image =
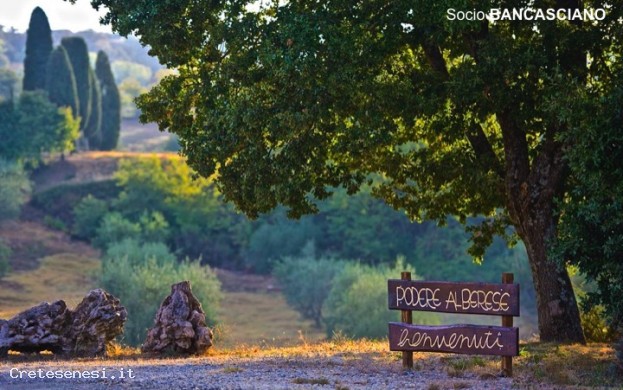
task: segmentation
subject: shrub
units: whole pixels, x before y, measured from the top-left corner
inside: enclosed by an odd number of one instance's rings
[[[105,249],[112,244],[127,239],[133,239],[140,240],[141,236],[141,228],[140,224],[131,222],[120,214],[115,212],[104,216],[100,225],[96,231],[96,237],[92,244],[101,249]]]
[[[176,257],[163,242],[156,242],[142,243],[135,239],[126,239],[122,241],[113,243],[107,247],[104,261],[113,260],[119,260],[127,256],[128,264],[134,267],[146,263],[148,259],[155,258],[159,265],[176,262]]]
[[[373,267],[355,263],[348,263],[335,278],[328,297],[323,308],[325,319],[327,334],[330,338],[334,334],[343,334],[348,337],[361,338],[381,338],[387,335],[387,322],[399,320],[399,311],[389,311],[387,301],[387,279],[397,279],[402,271],[411,271],[413,279],[418,279],[413,268],[405,266],[402,260],[398,260],[394,267],[383,266]],[[413,321],[419,324],[433,324],[438,322],[430,314],[413,312]]]
[[[0,239],[0,278],[1,278],[7,274],[10,270],[11,269],[9,260],[11,253],[12,253],[10,248]]]
[[[98,227],[109,210],[107,202],[94,197],[90,194],[84,198],[74,207],[73,211],[74,217],[73,234],[78,237],[84,239],[93,239],[96,235]]]
[[[81,200],[89,195],[95,198],[105,201],[117,197],[120,190],[116,185],[114,180],[106,180],[102,181],[97,181],[81,183],[75,183],[61,184],[33,194],[32,204],[46,213],[62,220],[68,226],[74,226],[74,208]],[[39,168],[45,172],[46,167]]]
[[[199,261],[186,261],[179,263],[169,254],[163,253],[163,257],[152,256],[143,261],[136,254],[135,248],[131,248],[131,244],[125,243],[129,249],[127,255],[122,255],[121,247],[115,247],[117,252],[115,256],[108,256],[103,260],[101,283],[106,289],[119,298],[128,311],[128,319],[125,327],[124,338],[127,343],[134,346],[139,345],[144,339],[147,329],[152,326],[155,314],[160,304],[169,293],[171,285],[183,280],[189,280],[194,294],[201,303],[206,315],[206,320],[208,324],[213,326],[216,322],[216,313],[221,298],[220,283],[215,274],[210,268],[200,265]],[[147,243],[143,248],[149,248]],[[159,251],[163,250],[161,246]]]
[[[18,217],[22,206],[29,197],[31,188],[27,175],[20,164],[10,162],[0,158],[0,221]]]
[[[151,212],[144,212],[140,217],[139,221],[141,228],[141,236],[144,242],[165,242],[168,238],[170,234],[169,225],[163,214],[157,211],[153,211]]]
[[[305,318],[313,320],[318,327],[322,326],[323,316],[322,308],[331,288],[331,284],[334,277],[344,265],[344,261],[327,258],[316,258],[308,254],[300,257],[287,257],[279,261],[275,265],[273,273],[282,287],[287,302]]]

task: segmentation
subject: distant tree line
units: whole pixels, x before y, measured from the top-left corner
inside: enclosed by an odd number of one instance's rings
[[[0,156],[12,160],[35,160],[40,158],[41,153],[70,151],[77,146],[82,149],[101,150],[110,150],[115,148],[118,142],[120,127],[120,97],[107,56],[103,51],[98,52],[94,70],[90,64],[85,39],[76,36],[63,38],[60,45],[54,48],[50,26],[43,10],[38,7],[33,10],[26,36],[22,93],[15,99],[15,87],[16,77],[9,69],[0,73],[0,115],[3,119],[0,129],[0,135],[4,141],[0,147]]]

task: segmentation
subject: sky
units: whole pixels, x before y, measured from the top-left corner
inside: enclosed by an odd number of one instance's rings
[[[0,0],[0,25],[4,26],[6,32],[10,27],[15,27],[18,31],[23,32],[27,30],[31,14],[33,9],[38,6],[43,9],[46,14],[52,30],[69,30],[76,32],[92,29],[93,30],[104,32],[111,32],[110,26],[103,26],[99,24],[99,17],[105,13],[101,10],[99,12],[92,8],[89,0],[79,0],[74,4],[61,0]]]

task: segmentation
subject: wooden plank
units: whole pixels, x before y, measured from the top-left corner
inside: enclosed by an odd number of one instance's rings
[[[428,281],[405,281],[391,278],[388,282],[388,303],[390,309],[427,311],[438,312],[492,315],[519,316],[519,284],[469,283],[440,282]]]
[[[417,351],[440,352],[463,354],[494,355],[501,356],[519,356],[519,342],[518,328],[509,328],[494,326],[462,325],[436,326],[421,326],[390,322],[389,327],[389,342],[391,351]]]

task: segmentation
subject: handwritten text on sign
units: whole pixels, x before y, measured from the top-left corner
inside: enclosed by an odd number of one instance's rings
[[[388,280],[389,309],[394,309],[444,312],[516,316],[519,316],[519,284],[468,283],[432,282],[397,280]]]
[[[463,354],[473,354],[507,356],[518,356],[518,328],[514,328],[491,326],[465,325],[437,326],[420,326],[391,322],[389,326],[390,351],[416,351],[447,352]]]

